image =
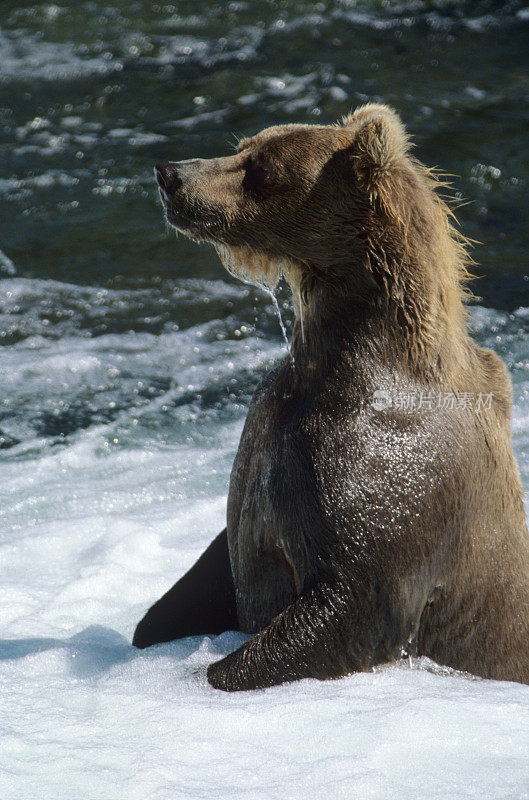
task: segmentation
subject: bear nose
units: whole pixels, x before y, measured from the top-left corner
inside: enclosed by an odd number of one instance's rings
[[[155,167],[155,174],[159,187],[167,194],[171,194],[177,191],[182,185],[182,181],[178,173],[177,165],[171,161],[166,163],[158,164]]]

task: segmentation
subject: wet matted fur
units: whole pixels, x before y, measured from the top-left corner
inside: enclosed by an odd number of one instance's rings
[[[437,177],[412,157],[406,133],[397,115],[385,105],[366,105],[332,126],[289,125],[270,128],[240,143],[235,156],[168,163],[156,168],[168,222],[192,238],[212,243],[229,271],[273,288],[282,275],[292,288],[296,314],[291,354],[268,375],[255,392],[231,474],[226,527],[191,570],[144,616],[133,639],[137,647],[196,633],[214,633],[235,625],[255,637],[207,670],[211,685],[226,690],[251,689],[307,677],[332,678],[394,659],[406,652],[424,654],[439,662],[486,677],[529,682],[529,543],[519,475],[510,442],[511,386],[504,364],[490,351],[479,348],[467,334],[464,304],[467,259],[464,240],[454,229],[450,210],[439,195]]]

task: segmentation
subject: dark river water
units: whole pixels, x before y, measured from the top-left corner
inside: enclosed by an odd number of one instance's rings
[[[26,4],[23,0],[3,0],[0,9],[0,303],[1,435],[4,459],[36,458],[51,448],[67,446],[97,428],[107,447],[162,445],[206,437],[213,443],[220,426],[243,415],[255,383],[281,350],[280,328],[269,297],[229,278],[212,251],[166,232],[153,179],[155,161],[228,153],[237,138],[277,122],[331,122],[364,101],[384,101],[396,107],[413,135],[418,158],[453,175],[453,193],[463,204],[458,212],[463,233],[477,241],[474,292],[480,297],[474,324],[478,338],[495,347],[508,362],[518,387],[517,404],[525,402],[529,352],[528,182],[529,86],[529,9],[525,2],[354,2],[347,0],[332,2],[121,2],[117,0]],[[279,294],[287,329],[292,325],[288,296],[284,290]]]

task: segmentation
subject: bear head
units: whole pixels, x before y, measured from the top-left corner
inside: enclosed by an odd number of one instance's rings
[[[332,126],[295,124],[271,127],[241,141],[234,156],[163,163],[155,167],[159,188],[169,223],[189,237],[210,242],[216,248],[225,266],[240,277],[273,288],[283,274],[292,289],[297,313],[316,314],[316,310],[345,300],[349,307],[377,309],[379,318],[406,329],[406,337],[416,351],[443,338],[446,328],[463,321],[462,283],[466,277],[465,240],[453,229],[451,212],[436,190],[441,183],[434,174],[410,155],[409,141],[403,125],[396,113],[387,106],[369,103]]]

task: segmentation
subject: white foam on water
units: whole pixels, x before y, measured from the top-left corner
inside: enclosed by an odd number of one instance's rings
[[[67,80],[77,79],[96,74],[105,74],[121,70],[124,64],[116,59],[108,60],[101,57],[94,57],[83,58],[79,56],[74,45],[70,43],[48,42],[28,33],[23,36],[16,36],[0,31],[0,61],[2,65],[2,79],[18,80],[22,79]]]
[[[309,680],[266,690],[229,695],[213,690],[205,680],[205,666],[238,646],[246,637],[231,631],[217,637],[196,637],[138,652],[130,646],[133,629],[144,612],[196,559],[224,524],[227,482],[243,421],[241,417],[216,419],[183,437],[157,442],[147,437],[129,445],[113,444],[116,422],[79,431],[65,447],[28,452],[0,465],[0,620],[0,683],[2,710],[0,717],[0,796],[4,800],[80,800],[257,799],[432,800],[521,800],[529,797],[529,686],[475,679],[441,668],[422,658],[329,682]],[[199,328],[159,337],[143,334],[43,341],[36,337],[10,349],[13,361],[1,361],[15,397],[47,391],[46,378],[63,379],[70,394],[86,379],[97,381],[111,364],[113,352],[122,355],[124,372],[149,359],[174,376],[203,388],[216,370],[254,366],[279,351],[277,345],[259,355],[243,341],[231,342],[228,356],[214,340],[200,344]],[[476,308],[473,325],[482,341],[499,336],[513,364],[515,388],[514,441],[526,487],[529,483],[529,373],[522,356],[529,337],[519,331],[526,318],[521,310],[511,316]],[[18,303],[29,293],[29,283],[14,283]],[[177,360],[183,353],[189,363],[179,367]]]
[[[516,3],[502,3],[500,14],[490,13],[483,14],[482,4],[459,2],[452,3],[442,1],[431,3],[425,3],[420,0],[410,0],[410,2],[389,2],[381,5],[355,0],[339,0],[331,14],[331,19],[346,20],[354,25],[379,30],[388,31],[398,28],[410,28],[419,24],[423,24],[434,30],[450,31],[459,28],[467,28],[476,33],[483,33],[492,28],[500,28],[516,21],[525,19],[524,11],[518,11]],[[465,13],[457,13],[458,4]]]
[[[16,268],[12,260],[0,249],[0,274],[11,276],[14,276],[16,273]]]

